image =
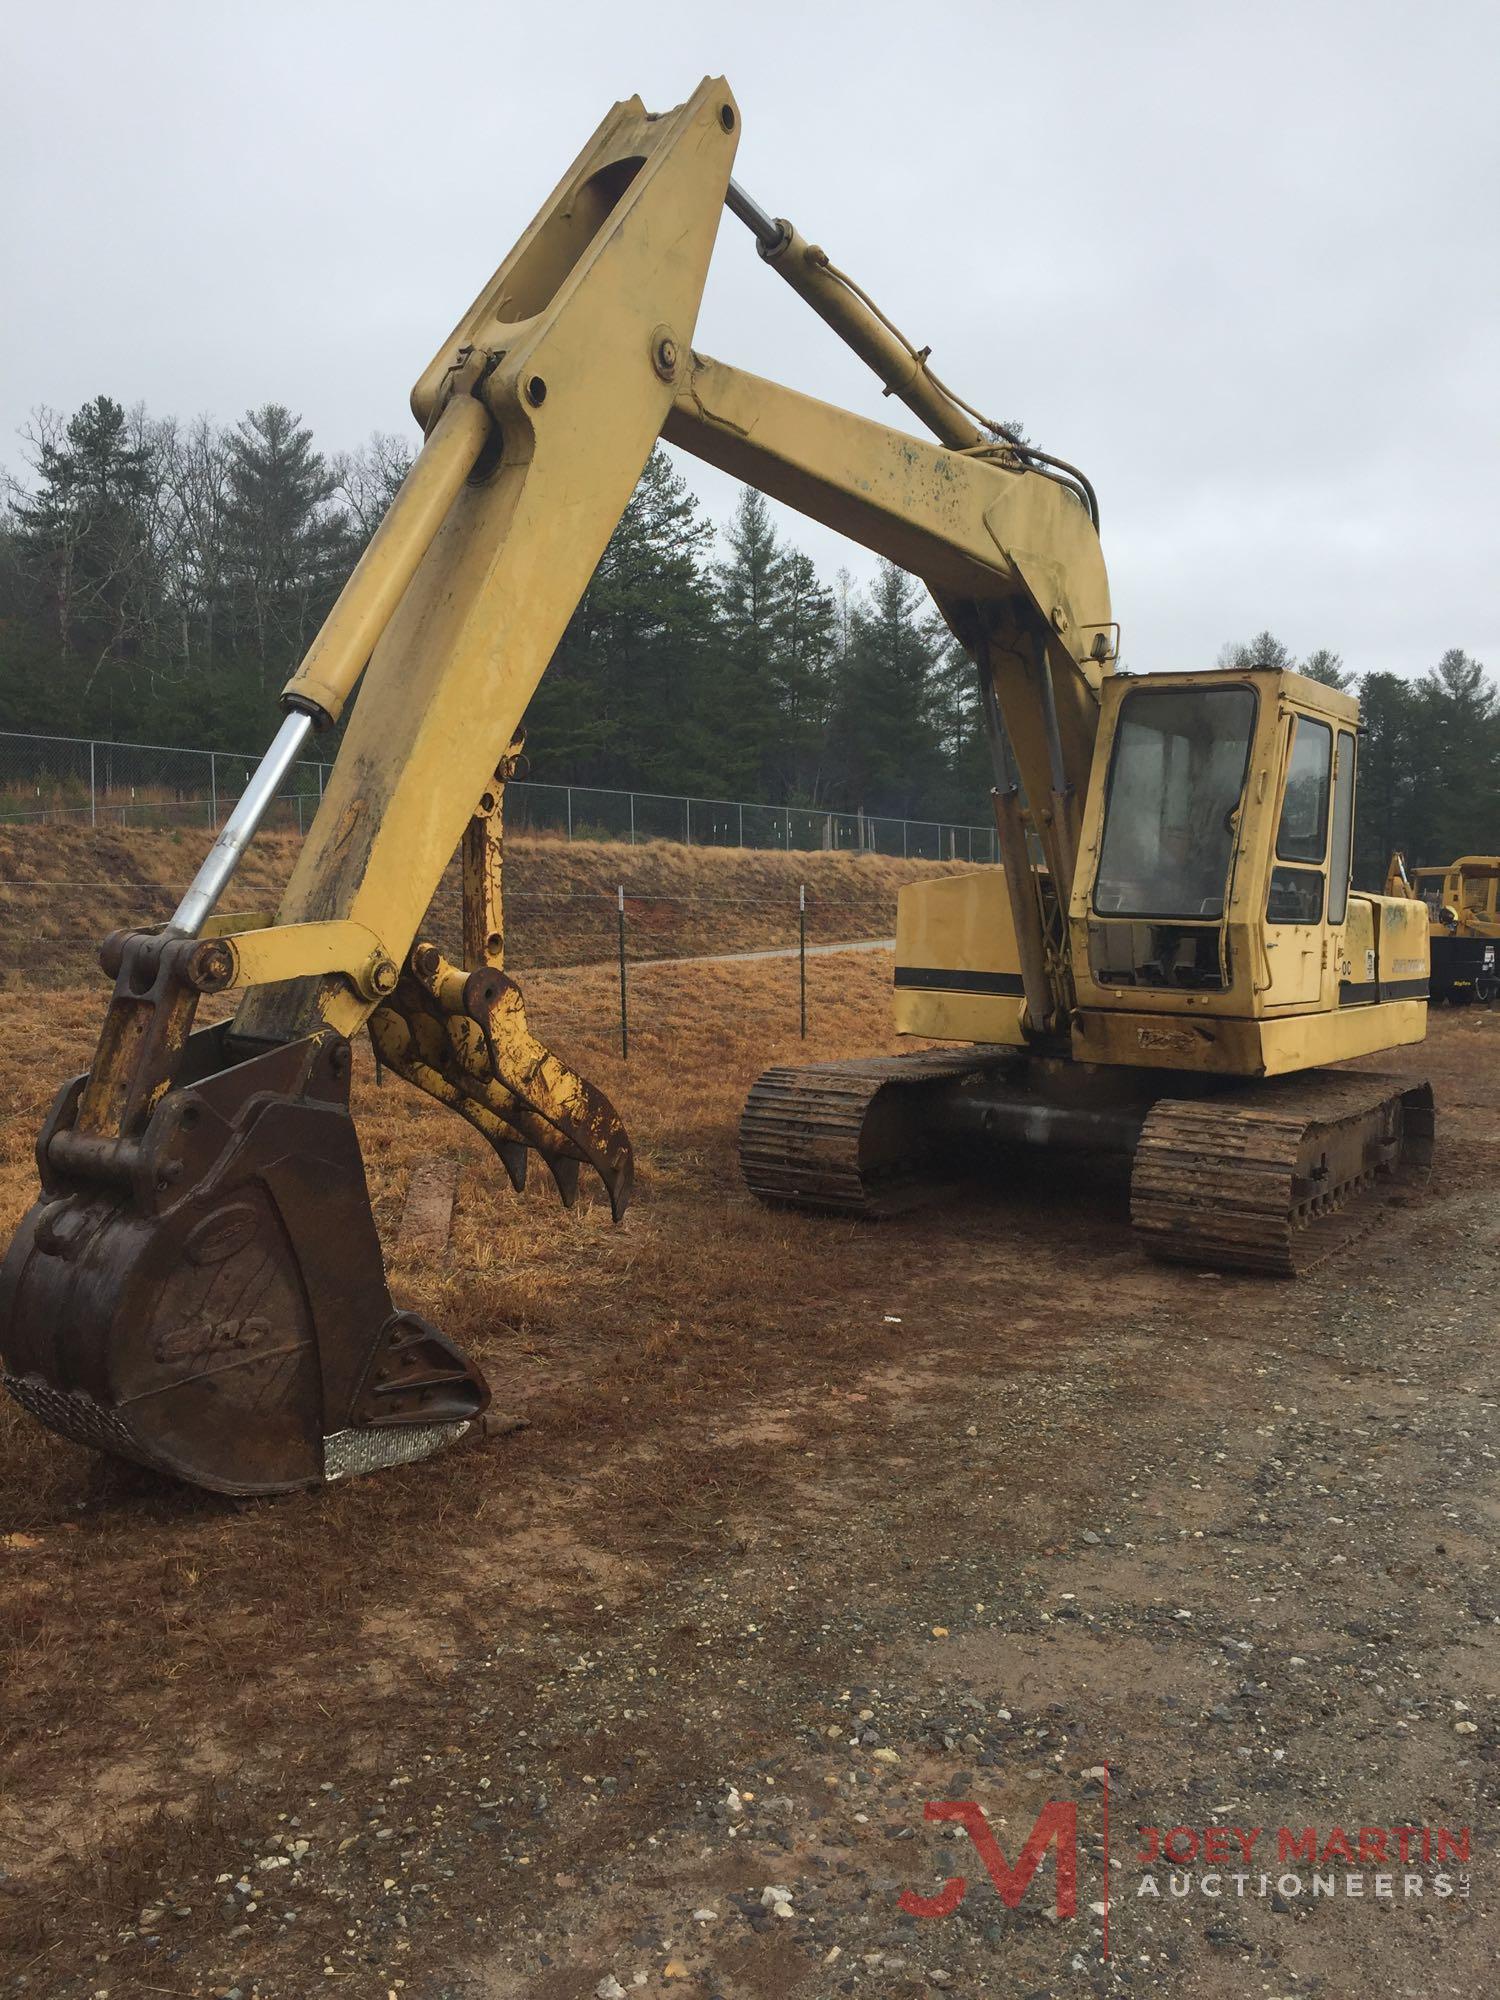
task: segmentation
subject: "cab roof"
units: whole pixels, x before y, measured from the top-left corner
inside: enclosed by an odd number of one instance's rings
[[[1357,696],[1331,687],[1293,671],[1267,667],[1253,667],[1139,674],[1122,673],[1115,677],[1146,687],[1212,687],[1234,684],[1253,685],[1265,696],[1274,694],[1302,709],[1348,726],[1357,726],[1361,715]]]

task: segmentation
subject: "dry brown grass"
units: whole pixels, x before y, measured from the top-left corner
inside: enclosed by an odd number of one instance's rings
[[[0,1665],[8,1695],[0,1719],[0,1834],[26,1841],[9,1935],[17,1952],[42,1949],[80,1893],[105,1926],[185,1870],[197,1843],[263,1827],[265,1793],[313,1751],[357,1768],[415,1714],[435,1728],[411,1690],[414,1662],[428,1662],[437,1699],[443,1651],[517,1615],[599,1601],[632,1577],[641,1555],[696,1541],[731,1510],[748,1465],[690,1449],[641,1460],[631,1440],[658,1425],[692,1427],[705,1398],[748,1397],[862,1289],[861,1231],[762,1210],[742,1193],[733,1149],[738,1112],[748,1083],[768,1061],[889,1047],[887,954],[810,962],[811,1040],[797,1039],[796,962],[638,970],[630,1063],[613,1044],[614,983],[608,969],[533,974],[526,985],[537,1030],[616,1099],[638,1147],[637,1200],[618,1231],[595,1194],[565,1214],[542,1174],[516,1199],[484,1147],[461,1123],[391,1078],[377,1087],[367,1050],[359,1054],[355,1100],[374,1204],[389,1246],[412,1168],[436,1154],[463,1161],[451,1248],[438,1267],[392,1266],[395,1295],[453,1333],[482,1360],[501,1408],[529,1428],[434,1464],[275,1503],[228,1503],[76,1450],[0,1402],[0,1534],[36,1538],[36,1546],[1,1551]],[[10,1111],[0,1131],[0,1236],[7,1237],[35,1191],[31,1145],[55,1084],[88,1060],[104,996],[78,990],[8,996],[0,1010],[0,1073]],[[600,1512],[604,1550],[583,1561],[557,1526],[562,1502]],[[400,1681],[404,1695],[372,1734],[371,1699]]]
[[[516,966],[571,965],[611,958],[617,943],[616,891],[627,889],[627,954],[638,959],[697,955],[796,943],[798,885],[808,885],[808,936],[813,942],[891,935],[900,883],[953,871],[963,864],[912,863],[870,854],[800,854],[688,847],[668,842],[627,844],[517,837],[507,844],[507,910],[511,954]],[[207,847],[207,832],[0,827],[0,991],[36,984],[84,984],[96,975],[98,941],[114,928],[164,920]],[[234,911],[253,913],[274,909],[300,844],[293,833],[268,833],[252,844],[227,901]],[[428,916],[431,933],[451,947],[458,939],[458,872],[450,867]]]

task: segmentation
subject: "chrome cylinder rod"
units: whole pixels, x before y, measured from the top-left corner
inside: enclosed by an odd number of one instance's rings
[[[170,922],[169,932],[183,936],[197,936],[232,875],[312,727],[312,716],[293,712],[285,718],[262,762],[256,769]]]
[[[786,232],[782,224],[766,212],[750,195],[731,178],[725,198],[725,206],[751,230],[764,250],[773,251],[783,242]]]

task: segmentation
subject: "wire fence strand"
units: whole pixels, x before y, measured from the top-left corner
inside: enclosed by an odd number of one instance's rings
[[[515,832],[634,845],[650,841],[787,852],[864,852],[919,860],[993,862],[998,859],[994,826],[903,818],[822,808],[521,781],[506,786],[507,826]],[[216,830],[231,811],[260,758],[219,751],[0,731],[0,823]],[[264,825],[307,831],[320,800],[332,764],[306,759],[292,767]]]

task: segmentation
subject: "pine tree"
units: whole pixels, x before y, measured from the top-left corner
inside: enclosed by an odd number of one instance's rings
[[[724,531],[729,557],[714,567],[719,631],[718,670],[710,696],[709,714],[719,747],[724,786],[737,798],[769,797],[775,787],[778,700],[776,651],[784,578],[784,559],[765,498],[757,489],[742,487],[734,515]]]
[[[120,404],[101,394],[62,424],[50,412],[42,412],[33,440],[38,487],[18,508],[21,565],[32,576],[64,662],[78,653],[92,659],[95,673],[106,660],[123,661],[134,651],[153,614],[156,577],[149,518],[154,474],[151,446]]]
[[[266,689],[296,664],[337,593],[352,556],[348,523],[332,503],[337,481],[298,418],[284,405],[269,403],[246,414],[228,440],[228,502],[225,515],[226,566],[232,609],[259,668],[260,685]]]
[[[982,815],[996,777],[993,756],[986,733],[980,694],[979,669],[969,652],[945,628],[937,628],[934,673],[935,712],[944,769],[940,788],[929,809],[945,820],[971,821]]]
[[[1336,689],[1349,689],[1355,676],[1344,668],[1341,656],[1327,648],[1318,648],[1300,663],[1290,649],[1268,629],[1263,629],[1247,643],[1228,642],[1219,652],[1217,664],[1221,669],[1243,671],[1250,668],[1267,667],[1284,671],[1297,671],[1309,678]]]
[[[771,800],[820,804],[827,779],[825,749],[834,704],[839,653],[839,620],[833,593],[820,581],[812,560],[799,550],[786,550],[782,558],[772,622],[772,682],[777,719],[774,745],[766,762],[771,775]]]
[[[1268,629],[1262,629],[1248,644],[1231,642],[1222,647],[1216,663],[1221,669],[1240,671],[1260,666],[1283,670],[1296,670],[1297,664],[1294,654]]]
[[[1354,675],[1344,668],[1341,655],[1326,648],[1319,648],[1312,653],[1296,668],[1302,675],[1336,690],[1347,691],[1353,685]]]
[[[1465,852],[1500,852],[1500,794],[1495,775],[1500,765],[1500,695],[1480,664],[1460,648],[1446,650],[1435,667],[1416,684],[1414,747],[1419,772],[1423,825],[1420,853],[1422,864],[1447,863]]]
[[[528,710],[528,746],[537,779],[669,791],[720,790],[716,743],[705,717],[705,691],[714,673],[714,593],[705,568],[714,530],[702,517],[696,499],[663,450],[652,454]]]
[[[1406,851],[1408,862],[1416,865],[1416,832],[1411,813],[1413,791],[1412,742],[1413,689],[1410,682],[1392,673],[1365,674],[1359,688],[1363,729],[1360,741],[1356,798],[1355,881],[1360,888],[1377,889],[1384,883],[1389,855],[1398,848]]]
[[[876,814],[908,816],[929,810],[943,773],[938,717],[937,657],[940,645],[934,617],[924,604],[922,586],[907,572],[883,559],[864,603],[852,607],[850,655],[843,681],[836,732],[844,769],[844,787],[849,803]]]

